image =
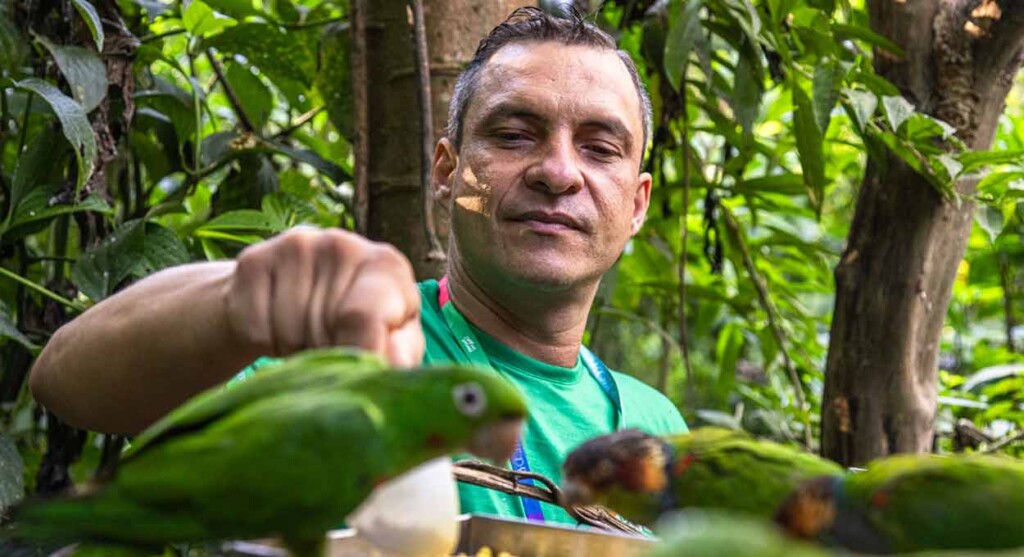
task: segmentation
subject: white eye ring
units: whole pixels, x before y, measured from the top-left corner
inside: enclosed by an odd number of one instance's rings
[[[454,386],[452,393],[455,405],[458,410],[465,415],[476,418],[482,415],[486,409],[487,405],[486,395],[483,389],[478,383],[471,382]]]

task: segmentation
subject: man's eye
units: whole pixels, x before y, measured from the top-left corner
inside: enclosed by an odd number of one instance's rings
[[[498,139],[505,142],[515,142],[527,140],[528,136],[522,132],[511,130],[503,130],[495,132],[494,136]]]
[[[608,159],[617,157],[619,153],[616,148],[602,144],[584,144],[584,149],[598,157]]]

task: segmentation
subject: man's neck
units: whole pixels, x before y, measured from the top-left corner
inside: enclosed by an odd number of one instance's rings
[[[576,364],[589,310],[597,289],[597,284],[572,291],[549,292],[533,288],[509,286],[499,294],[475,281],[458,264],[452,264],[448,272],[449,296],[460,313],[470,322],[503,344],[531,358],[562,367],[572,367]]]

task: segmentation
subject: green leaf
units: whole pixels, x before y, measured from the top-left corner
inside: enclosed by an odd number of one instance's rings
[[[230,63],[226,71],[226,78],[237,98],[242,109],[257,130],[261,130],[269,120],[273,105],[273,95],[266,85],[244,65],[237,63]]]
[[[834,23],[830,26],[834,35],[844,36],[859,39],[869,44],[886,50],[898,57],[902,57],[904,54],[902,48],[892,41],[874,32],[867,27],[856,25]]]
[[[321,38],[319,68],[314,85],[323,99],[329,119],[338,131],[352,142],[354,135],[354,102],[352,94],[352,85],[349,65],[350,33],[347,24],[337,23],[325,27]]]
[[[43,187],[51,191],[56,191],[59,172],[69,151],[68,144],[60,139],[60,133],[55,126],[45,126],[33,138],[17,161],[12,185],[9,209],[5,222],[4,231],[14,218],[15,212],[28,192],[34,188]]]
[[[75,149],[78,171],[76,187],[76,192],[86,183],[91,176],[94,169],[94,162],[97,155],[97,143],[88,119],[81,105],[65,95],[53,85],[37,78],[28,78],[15,83],[15,86],[37,94],[47,102],[56,114],[61,123],[64,135]]]
[[[847,89],[845,94],[849,102],[848,106],[852,111],[856,126],[863,132],[872,119],[878,104],[878,98],[876,94],[872,92]]]
[[[1003,150],[1001,151],[971,151],[964,153],[959,156],[959,161],[964,167],[963,172],[967,174],[975,172],[989,166],[995,165],[1012,164],[1019,165],[1024,164],[1024,150]]]
[[[187,263],[191,260],[188,250],[175,232],[169,229],[152,222],[145,223],[143,256],[138,265],[130,272],[134,276],[140,278],[166,268]]]
[[[145,223],[141,220],[135,220],[126,223],[80,257],[71,270],[71,279],[81,292],[96,302],[110,295],[115,287],[132,273],[144,261],[145,251]]]
[[[280,143],[268,142],[268,146],[275,152],[289,157],[297,161],[308,164],[325,176],[329,178],[336,184],[352,178],[342,167],[324,158],[314,151],[303,149],[296,149]]]
[[[793,83],[792,90],[794,108],[793,119],[798,151],[803,172],[803,178],[808,190],[809,200],[816,211],[820,211],[826,183],[822,133],[818,126],[811,100],[798,83]]]
[[[734,88],[732,96],[733,110],[745,134],[751,134],[753,124],[759,114],[760,104],[763,87],[763,74],[759,72],[751,61],[752,56],[761,56],[758,52],[751,53],[748,49],[743,49],[740,53],[739,59],[736,65],[734,79]]]
[[[8,229],[13,234],[15,228],[31,223],[50,219],[59,215],[87,211],[93,211],[101,213],[112,213],[111,207],[97,195],[91,195],[79,203],[53,203],[52,196],[59,192],[59,184],[54,187],[42,187],[33,189],[26,194],[16,208],[11,222]]]
[[[105,66],[97,54],[81,47],[56,45],[43,36],[36,36],[36,40],[42,44],[52,55],[70,87],[75,100],[79,102],[87,113],[93,110],[105,97],[107,93],[108,83]]]
[[[243,23],[228,29],[210,39],[207,44],[226,54],[241,54],[264,73],[278,86],[280,80],[298,82],[307,87],[311,84],[315,73],[315,58],[297,34],[291,35],[272,25],[261,23]]]
[[[0,68],[7,68],[13,78],[20,75],[20,69],[25,61],[28,51],[26,46],[28,42],[23,35],[19,26],[15,26],[3,5],[0,1]]]
[[[205,3],[201,0],[191,0],[182,17],[183,22],[190,35],[196,37],[204,37],[220,31],[225,28],[238,24],[233,18],[221,16],[217,14]]]
[[[975,212],[975,219],[979,225],[987,234],[991,242],[995,242],[996,237],[1002,232],[1006,223],[1002,211],[998,208],[986,204],[978,208]]]
[[[882,102],[886,112],[886,117],[893,132],[898,132],[901,126],[914,112],[915,108],[903,96],[883,96]]]
[[[939,193],[948,198],[954,195],[951,181],[936,174],[927,158],[911,145],[907,144],[905,140],[888,131],[883,131],[872,136],[882,141],[888,149],[916,172],[927,180]]]
[[[827,132],[831,118],[831,113],[840,95],[840,88],[844,75],[842,68],[833,61],[829,62],[823,61],[816,66],[812,84],[812,92],[816,121],[819,129],[823,135]]]
[[[777,175],[755,178],[738,181],[735,188],[738,192],[754,192],[773,193],[787,195],[794,195],[806,192],[802,176],[794,174],[782,174]]]
[[[9,338],[17,342],[30,351],[39,348],[33,343],[19,330],[14,322],[6,312],[0,309],[0,338]],[[0,487],[0,510],[3,506],[2,487]],[[0,468],[2,468],[2,462],[0,462]],[[0,477],[0,482],[2,482],[2,477]]]
[[[87,0],[71,0],[74,6],[87,25],[94,40],[98,52],[103,52],[104,40],[104,33],[100,17],[95,7]]]
[[[22,499],[25,491],[24,480],[24,463],[16,446],[6,435],[0,435],[0,516],[7,516],[6,510]]]
[[[198,237],[204,237],[205,233],[209,231],[221,230],[271,232],[276,232],[277,228],[268,215],[260,211],[254,210],[238,210],[222,214],[198,228],[194,234]]]
[[[689,63],[690,54],[697,38],[701,31],[701,22],[700,11],[703,5],[703,0],[672,0],[670,7],[670,26],[668,36],[666,40],[664,57],[665,63],[665,71],[670,81],[670,85],[677,91],[681,90]]]
[[[251,0],[206,0],[207,4],[216,11],[236,19],[242,19],[248,16],[259,16],[262,12],[255,8]]]

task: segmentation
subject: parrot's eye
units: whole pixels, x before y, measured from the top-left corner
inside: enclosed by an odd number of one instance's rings
[[[481,386],[476,383],[465,383],[456,386],[453,390],[453,397],[456,408],[462,413],[471,417],[478,417],[483,414],[487,403],[485,394]]]

